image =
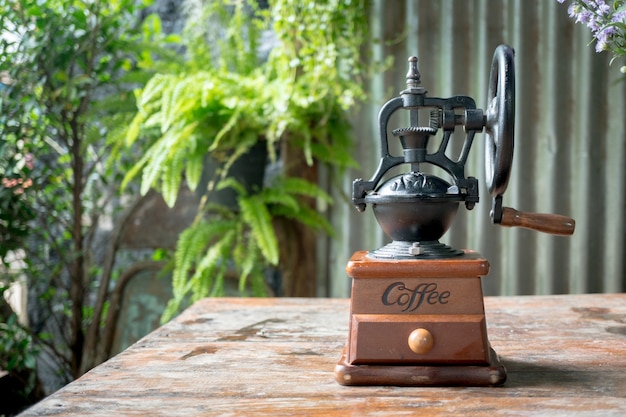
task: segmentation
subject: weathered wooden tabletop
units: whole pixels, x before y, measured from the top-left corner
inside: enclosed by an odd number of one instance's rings
[[[247,416],[342,416],[461,415],[466,416],[495,415],[601,416],[626,415],[626,294],[606,295],[545,296],[485,298],[485,305],[490,341],[508,370],[508,380],[502,388],[467,388],[345,387],[335,383],[333,371],[347,337],[349,299],[205,299],[191,307],[175,320],[158,329],[128,349],[23,413],[23,416],[63,415],[90,416],[193,416],[202,415]]]

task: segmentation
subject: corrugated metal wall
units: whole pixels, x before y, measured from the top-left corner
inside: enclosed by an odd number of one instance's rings
[[[489,220],[490,198],[484,184],[483,135],[477,136],[465,173],[479,178],[481,201],[472,212],[460,207],[457,220],[443,240],[456,247],[476,249],[490,261],[492,271],[483,281],[486,295],[499,295],[599,292],[622,292],[626,287],[624,260],[626,197],[626,82],[616,82],[621,75],[616,64],[609,66],[609,55],[595,53],[589,30],[568,18],[567,7],[554,0],[440,0],[374,0],[371,11],[372,52],[375,60],[393,56],[396,65],[372,79],[369,85],[370,100],[355,119],[357,144],[356,155],[362,166],[340,179],[332,179],[346,194],[340,195],[331,215],[340,237],[328,245],[320,260],[328,269],[320,268],[319,295],[342,296],[349,295],[349,282],[343,268],[354,250],[379,248],[386,242],[370,208],[359,214],[348,201],[352,180],[357,177],[370,178],[378,162],[377,114],[381,105],[404,88],[409,55],[418,55],[422,82],[430,97],[447,97],[457,94],[472,96],[480,108],[486,108],[487,83],[493,51],[498,44],[505,43],[515,48],[517,98],[514,165],[508,189],[504,196],[505,205],[524,211],[559,213],[575,218],[577,225],[574,237],[557,237],[526,230],[493,226]]]

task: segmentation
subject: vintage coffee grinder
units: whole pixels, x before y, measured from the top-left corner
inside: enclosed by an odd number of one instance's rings
[[[484,386],[502,384],[506,379],[506,370],[491,347],[487,335],[481,280],[489,271],[489,262],[474,251],[455,249],[438,241],[451,225],[461,201],[470,211],[479,200],[478,179],[466,176],[465,165],[476,133],[485,131],[486,183],[493,199],[492,222],[506,226],[518,226],[554,234],[572,235],[575,224],[573,219],[558,215],[520,212],[502,205],[502,196],[507,186],[512,163],[515,103],[514,74],[514,52],[509,46],[501,45],[495,51],[490,74],[487,111],[477,109],[473,99],[465,96],[442,98],[429,97],[421,85],[416,56],[409,58],[406,89],[383,105],[379,113],[381,159],[378,168],[369,181],[354,180],[352,199],[359,212],[370,204],[380,226],[393,241],[380,249],[355,252],[345,269],[352,280],[351,308],[348,341],[335,370],[336,380],[343,385],[396,385],[415,386],[448,385]],[[402,145],[403,154],[395,157],[389,153],[388,124],[391,115],[400,110],[408,111],[409,127],[393,130]],[[465,140],[458,159],[453,160],[446,153],[453,131],[461,126],[465,131]],[[393,177],[379,184],[389,169],[408,163],[409,171]],[[452,183],[421,170],[428,165],[435,166],[449,174]],[[441,144],[432,152],[428,142],[440,132]],[[428,121],[420,124],[425,109]]]

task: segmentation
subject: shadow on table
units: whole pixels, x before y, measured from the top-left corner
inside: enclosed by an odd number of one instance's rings
[[[533,387],[561,387],[570,389],[575,388],[583,389],[597,384],[601,386],[604,379],[601,373],[596,371],[587,370],[570,366],[566,363],[542,363],[527,361],[517,361],[501,357],[500,359],[507,370],[507,381],[504,386],[510,388]]]

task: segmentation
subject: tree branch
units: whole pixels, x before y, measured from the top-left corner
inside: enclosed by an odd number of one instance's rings
[[[145,201],[145,197],[138,197],[125,210],[118,219],[111,234],[103,262],[103,270],[95,302],[92,320],[88,327],[85,341],[84,352],[85,357],[81,371],[84,372],[95,366],[96,352],[96,347],[99,343],[99,332],[104,306],[109,294],[109,288],[116,256],[122,234],[128,221],[132,216],[142,205]]]
[[[161,261],[141,261],[134,264],[121,276],[116,287],[111,296],[106,322],[104,327],[102,339],[99,344],[99,347],[96,358],[96,363],[101,363],[110,357],[116,327],[120,311],[122,304],[122,300],[126,286],[133,278],[141,272],[148,270],[160,270],[165,266],[165,262]]]

